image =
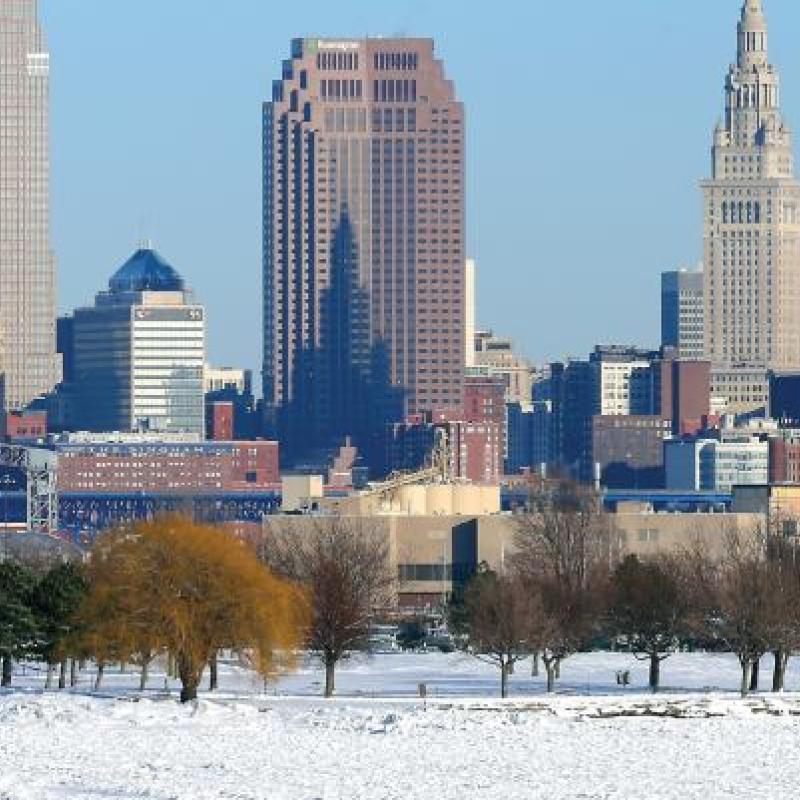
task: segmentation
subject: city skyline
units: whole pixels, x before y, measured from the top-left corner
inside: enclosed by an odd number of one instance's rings
[[[340,15],[314,6],[314,32],[339,35],[404,26],[434,38],[467,107],[468,255],[478,258],[478,324],[514,338],[519,349],[538,361],[584,352],[598,341],[658,343],[657,309],[660,271],[696,265],[702,251],[701,198],[697,182],[709,174],[709,132],[722,113],[718,75],[731,60],[730,30],[742,4],[735,0],[697,8],[687,1],[645,11],[632,2],[616,4],[613,10],[584,9],[577,20],[550,6],[533,12],[514,2],[503,6],[520,25],[534,17],[552,32],[544,41],[505,46],[489,41],[499,21],[444,23],[453,4],[402,6],[387,23],[385,11],[354,2]],[[154,3],[118,4],[111,15],[92,1],[58,4],[41,0],[42,16],[59,69],[54,87],[55,243],[62,267],[61,307],[65,310],[89,301],[94,287],[140,238],[149,234],[159,248],[184,266],[188,279],[209,307],[210,360],[258,368],[260,362],[259,305],[260,259],[259,104],[269,86],[274,61],[282,56],[287,38],[306,33],[307,23],[282,10],[268,25],[258,4],[242,1],[235,25],[245,40],[213,73],[191,46],[179,47],[181,60],[159,55],[180,24],[200,49],[226,20],[211,20],[210,4],[197,3],[191,16],[179,1],[165,10]],[[773,23],[770,52],[786,78],[783,99],[790,124],[800,103],[799,61],[789,44],[800,14],[787,0],[771,0],[765,7]],[[578,66],[592,61],[592,46],[615,29],[623,32],[641,66],[625,85],[587,81]],[[505,118],[500,111],[513,89],[527,100],[520,114],[530,140],[541,148],[548,129],[560,128],[556,158],[522,158],[511,171],[512,155],[497,146]],[[485,75],[554,61],[574,60],[558,88],[543,82],[538,90],[554,125],[538,123],[536,94],[526,81],[491,82]],[[214,192],[204,198],[197,168],[198,151],[212,145],[225,151],[224,170],[207,165]],[[147,65],[125,55],[132,51],[121,45],[147,31],[156,52]],[[221,110],[201,128],[178,117],[190,107],[210,105]],[[621,199],[636,187],[645,163],[656,191],[639,202]],[[222,291],[225,260],[232,260],[243,289],[240,293]],[[584,237],[568,239],[569,207],[581,215]],[[564,313],[553,297],[567,301],[575,319],[569,330],[555,330]],[[577,142],[586,132],[576,123],[580,117],[593,119],[590,152]],[[86,38],[86,25],[100,23],[111,26],[112,36]],[[670,145],[668,157],[647,163],[645,153]],[[96,211],[103,224],[87,232],[87,211]],[[614,52],[603,55],[616,67],[633,56]],[[96,62],[109,65],[102,76],[86,79]],[[624,230],[628,247],[621,251],[613,238]],[[654,256],[647,242],[656,234],[662,243]],[[581,194],[566,188],[583,174]],[[625,315],[607,311],[625,302]],[[91,162],[102,167],[86,179]],[[585,292],[569,292],[580,280]],[[675,212],[664,218],[664,202]]]

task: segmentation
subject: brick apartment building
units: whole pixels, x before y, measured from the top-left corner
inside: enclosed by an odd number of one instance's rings
[[[58,487],[60,492],[69,493],[127,494],[136,493],[181,494],[263,491],[280,485],[278,442],[268,441],[249,442],[158,442],[124,443],[93,442],[81,443],[59,443],[56,447],[59,462]]]

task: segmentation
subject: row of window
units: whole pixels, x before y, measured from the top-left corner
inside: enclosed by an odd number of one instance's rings
[[[359,66],[359,57],[357,52],[322,52],[317,55],[316,61],[318,70],[347,70],[349,71],[358,70]]]
[[[417,70],[419,61],[418,54],[410,52],[398,52],[390,53],[383,52],[379,53],[375,53],[373,59],[374,68],[378,70],[387,70],[391,69],[404,70]]]

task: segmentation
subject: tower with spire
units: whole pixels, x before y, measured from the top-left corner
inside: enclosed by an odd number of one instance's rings
[[[704,194],[705,332],[706,354],[718,368],[800,369],[800,184],[795,180],[791,131],[781,117],[779,74],[768,58],[768,27],[761,0],[745,0],[737,30],[737,60],[729,69],[725,84],[725,115],[715,131],[712,155],[712,178],[701,183]]]

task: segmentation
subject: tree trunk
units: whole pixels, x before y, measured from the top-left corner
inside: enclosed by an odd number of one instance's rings
[[[551,695],[555,690],[555,681],[557,677],[558,665],[557,663],[549,663],[545,660],[545,665],[547,676],[547,692]]]
[[[73,689],[77,684],[77,661],[73,658],[70,662],[70,685]]]
[[[772,688],[772,692],[783,692],[785,685],[785,676],[789,655],[786,651],[780,650],[774,651],[774,664]]]
[[[758,691],[759,685],[760,657],[753,660],[752,664],[749,689],[752,693]]]
[[[66,660],[62,660],[59,665],[59,676],[58,689],[66,689],[66,678],[67,664]]]
[[[210,673],[209,682],[209,687],[210,691],[215,691],[218,687],[218,657],[216,652],[209,661],[209,669]]]
[[[511,665],[505,662],[506,661],[501,661],[501,698],[505,699],[508,695],[508,676]]]
[[[654,693],[658,692],[660,685],[660,671],[661,661],[658,654],[652,653],[650,655],[649,680],[649,687]]]
[[[325,662],[325,697],[329,698],[333,696],[335,689],[335,661],[331,659],[327,659]]]
[[[184,704],[197,699],[197,693],[203,666],[201,662],[200,669],[197,669],[191,661],[184,656],[179,655],[177,661],[179,676],[182,685],[180,695],[180,701]]]
[[[143,692],[146,688],[146,686],[148,679],[149,673],[150,657],[143,657],[141,666],[140,679],[139,690]]]
[[[13,665],[12,658],[8,655],[3,655],[2,660],[2,677],[0,684],[2,687],[6,687],[10,686],[12,681]]]
[[[750,682],[751,660],[747,659],[740,660],[742,672],[740,692],[742,698],[748,697]]]
[[[94,690],[97,691],[101,688],[104,675],[105,663],[101,661],[102,662],[98,662],[97,668],[97,672],[95,681],[94,686]]]
[[[53,682],[55,670],[55,666],[48,662],[47,669],[47,674],[46,678],[45,689],[51,689],[53,685]]]
[[[190,678],[185,682],[181,678],[182,684],[180,695],[180,702],[183,704],[197,700],[197,690],[199,681]]]
[[[533,653],[532,666],[531,677],[538,677],[540,672],[540,655],[538,651]]]
[[[560,680],[561,676],[561,662],[557,661],[555,665],[555,678]]]

